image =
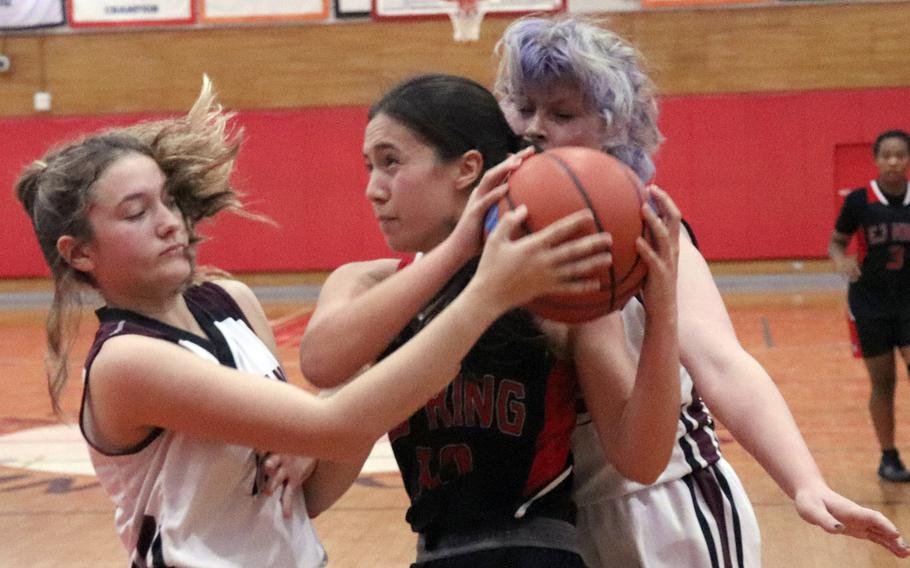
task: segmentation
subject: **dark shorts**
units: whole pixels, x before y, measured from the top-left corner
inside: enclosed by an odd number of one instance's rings
[[[870,358],[888,353],[897,348],[910,345],[910,315],[898,315],[886,317],[864,317],[854,315],[854,321],[861,354],[863,358]]]
[[[534,547],[509,547],[499,549],[485,550],[419,563],[412,564],[410,568],[586,568],[581,556],[572,552],[554,549]]]

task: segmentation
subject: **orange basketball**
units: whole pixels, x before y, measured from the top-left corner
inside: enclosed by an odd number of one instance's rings
[[[612,265],[599,274],[601,286],[599,291],[578,295],[549,295],[537,299],[526,307],[545,319],[574,323],[588,321],[620,308],[639,291],[647,271],[647,265],[637,252],[635,243],[638,236],[651,237],[640,211],[645,199],[645,193],[640,181],[633,171],[616,159],[600,151],[582,147],[561,147],[539,153],[524,161],[508,180],[508,194],[488,212],[487,227],[493,227],[503,213],[522,204],[527,205],[528,213],[524,227],[530,234],[571,213],[586,208],[593,213],[597,230],[610,233],[613,238]]]

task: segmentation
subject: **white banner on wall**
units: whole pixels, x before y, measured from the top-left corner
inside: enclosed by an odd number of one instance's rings
[[[353,15],[369,15],[371,8],[371,0],[336,0],[336,12],[338,16]]]
[[[194,0],[68,0],[70,9],[70,24],[74,26],[113,25],[148,25],[181,24],[194,22]]]
[[[328,14],[328,0],[200,0],[200,12],[202,20],[213,21],[257,21],[265,19],[317,19],[326,18]]]
[[[577,14],[591,14],[622,11],[636,11],[641,10],[641,0],[568,0],[567,9],[570,13]]]
[[[63,25],[65,21],[63,6],[63,0],[0,0],[0,29],[8,30]]]

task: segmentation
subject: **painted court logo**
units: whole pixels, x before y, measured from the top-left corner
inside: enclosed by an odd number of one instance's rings
[[[42,423],[42,425],[11,431],[12,428],[21,427],[20,420],[1,420],[0,431],[7,433],[0,435],[0,476],[0,494],[31,489],[43,490],[47,494],[64,494],[98,487],[84,442],[77,427],[64,425]]]
[[[10,470],[22,470],[21,475],[12,471],[0,472],[0,493],[11,483],[21,484],[29,472],[57,475],[62,477],[46,481],[49,493],[61,493],[87,487],[84,481],[76,480],[71,476],[86,476],[95,479],[87,448],[77,425],[47,424],[9,431],[22,424],[4,424],[0,431],[6,431],[0,438],[0,467]],[[397,467],[387,438],[383,437],[375,445],[362,471],[362,475],[397,472]],[[94,482],[89,485],[93,487],[98,484]]]

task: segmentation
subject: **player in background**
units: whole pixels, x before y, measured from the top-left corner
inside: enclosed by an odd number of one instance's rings
[[[910,136],[902,130],[889,130],[878,135],[872,149],[879,175],[866,186],[853,190],[845,199],[829,243],[828,252],[836,267],[849,281],[848,295],[851,323],[855,330],[854,352],[861,356],[871,379],[869,410],[881,451],[878,475],[885,480],[895,482],[910,482],[910,474],[899,457],[895,444],[894,398],[896,380],[895,349],[899,353],[904,364],[910,366],[910,227],[910,192],[908,188],[907,172],[910,165]],[[847,245],[855,234],[859,243],[860,259],[847,255]]]

